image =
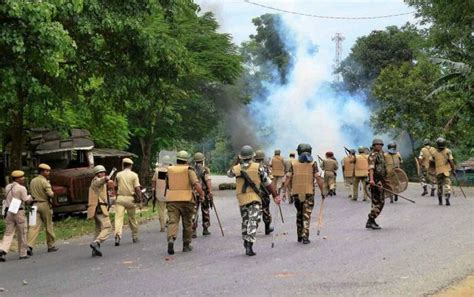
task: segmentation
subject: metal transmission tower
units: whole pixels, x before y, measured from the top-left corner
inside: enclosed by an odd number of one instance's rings
[[[336,71],[336,70],[340,65],[342,54],[342,41],[345,39],[342,33],[336,33],[335,35],[331,40],[335,42],[336,46],[336,54],[335,56],[333,68],[334,72]],[[338,82],[340,79],[340,75],[334,73],[334,79]]]

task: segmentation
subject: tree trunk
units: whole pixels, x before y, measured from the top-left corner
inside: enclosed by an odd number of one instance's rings
[[[139,138],[140,148],[141,146],[142,155],[139,173],[139,175],[142,185],[143,185],[147,186],[150,182],[149,178],[149,168],[150,164],[153,139],[152,135],[150,135],[150,136],[146,138],[142,137]]]
[[[10,168],[11,170],[22,169],[22,159],[24,136],[24,107],[26,100],[26,94],[19,89],[17,92],[17,97],[19,105],[17,109],[13,113],[13,118],[11,132],[12,145],[11,148],[11,157]]]

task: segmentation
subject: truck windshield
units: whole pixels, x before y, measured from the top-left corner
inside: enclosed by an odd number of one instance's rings
[[[70,151],[53,153],[44,155],[41,156],[41,162],[47,163],[49,165],[54,169],[64,169],[84,167],[88,167],[87,151],[79,151],[73,150],[75,151]]]

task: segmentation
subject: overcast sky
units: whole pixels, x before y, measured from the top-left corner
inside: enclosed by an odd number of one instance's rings
[[[295,16],[286,13],[284,18],[291,18],[293,22],[298,22],[301,29],[311,33],[313,41],[317,43],[323,51],[334,50],[335,46],[331,39],[337,31],[345,36],[343,44],[343,58],[348,54],[357,37],[366,35],[373,30],[381,30],[390,25],[400,26],[408,22],[415,23],[414,15],[407,15],[389,18],[366,20],[336,20],[320,19],[304,16]],[[410,12],[414,10],[401,0],[375,0],[369,1],[305,0],[250,0],[254,2],[291,11],[328,16],[337,16],[358,17],[388,15]],[[233,36],[234,42],[238,44],[249,39],[249,35],[255,33],[255,28],[251,21],[254,18],[266,13],[279,13],[274,11],[247,3],[243,0],[197,0],[203,11],[210,11],[214,12],[221,26],[221,31],[229,33]]]

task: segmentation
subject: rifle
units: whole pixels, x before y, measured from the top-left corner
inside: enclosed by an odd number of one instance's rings
[[[152,201],[152,212],[155,212],[156,203],[157,203],[156,191],[154,188],[152,191],[153,198]]]
[[[348,157],[351,153],[351,152],[348,148],[344,146],[345,152]]]
[[[111,207],[111,203],[109,191],[107,189],[107,210],[109,211]],[[114,167],[111,171],[108,176],[108,180],[112,180],[113,175],[114,175],[117,170],[118,169]]]
[[[317,156],[320,161],[320,162],[321,167],[324,161],[318,154]]]
[[[417,203],[415,201],[405,197],[399,194],[395,193],[392,191],[382,186],[376,185],[374,186],[377,187],[378,187],[385,191],[386,191],[391,194],[394,195],[396,195],[401,198],[411,202],[413,203]]]
[[[464,192],[462,187],[461,186],[459,181],[456,175],[453,174],[454,177],[458,185],[458,186],[460,189],[465,199],[467,199],[465,192]]]

